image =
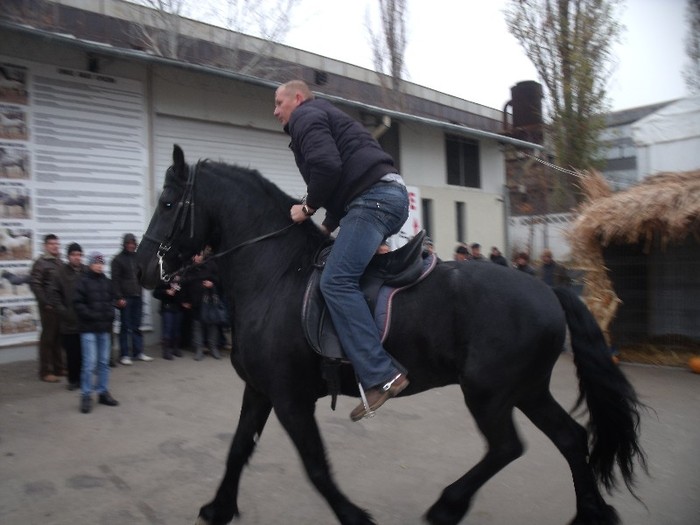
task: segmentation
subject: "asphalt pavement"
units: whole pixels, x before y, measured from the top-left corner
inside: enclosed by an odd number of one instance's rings
[[[180,359],[120,366],[112,370],[111,392],[121,405],[115,408],[97,405],[91,414],[79,413],[79,393],[66,391],[65,384],[49,384],[38,381],[35,361],[29,360],[0,364],[0,524],[53,525],[193,525],[200,506],[211,499],[222,476],[229,443],[237,421],[244,386],[226,359],[196,362],[188,352]],[[482,455],[484,443],[463,402],[459,387],[452,386],[388,402],[373,419],[353,424],[347,416],[357,400],[341,397],[334,413],[327,398],[318,402],[317,415],[337,481],[345,494],[373,515],[378,524],[417,524],[444,487],[465,473]],[[641,476],[636,490],[644,505],[624,491],[606,497],[618,511],[624,523],[636,525],[695,525],[700,522],[700,376],[681,369],[622,364],[624,370],[650,409],[642,418],[642,442],[649,457],[650,477]],[[525,455],[507,467],[482,488],[463,524],[477,525],[534,524],[567,524],[576,513],[573,486],[567,465],[551,443],[518,412],[516,419],[527,448]],[[273,414],[242,480],[239,498],[240,525],[336,524],[334,516],[306,478],[295,450]],[[578,391],[571,355],[563,354],[556,366],[552,387],[555,396],[567,410],[572,407]]]

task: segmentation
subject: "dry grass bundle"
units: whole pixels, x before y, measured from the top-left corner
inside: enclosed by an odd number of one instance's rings
[[[580,248],[598,246],[605,247],[612,243],[635,244],[642,241],[649,250],[655,238],[659,240],[662,247],[671,242],[680,241],[686,236],[693,233],[700,242],[700,171],[665,173],[647,178],[641,183],[625,191],[602,197],[603,193],[600,188],[602,177],[596,173],[591,174],[583,173],[580,178],[580,184],[585,193],[595,197],[582,206],[579,217],[574,223],[571,230],[572,242],[580,244]]]
[[[613,243],[632,244],[643,242],[647,253],[656,239],[663,248],[670,242],[682,241],[687,235],[694,235],[700,243],[700,171],[665,173],[646,178],[642,183],[627,190],[613,194],[604,178],[597,172],[579,172],[579,184],[588,201],[581,206],[578,218],[573,222],[568,234],[574,259],[579,261],[583,267],[589,268],[585,282],[584,299],[599,323],[609,341],[608,327],[614,318],[621,301],[615,293],[604,265],[603,248]]]

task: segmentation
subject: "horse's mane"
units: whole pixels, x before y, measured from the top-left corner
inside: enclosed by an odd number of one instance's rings
[[[284,192],[276,185],[263,176],[258,170],[234,164],[229,164],[222,161],[214,161],[210,159],[204,159],[200,161],[201,166],[209,169],[212,173],[220,175],[230,179],[235,179],[237,183],[242,184],[251,189],[261,191],[264,195],[272,200],[275,209],[281,209],[287,211],[292,204],[298,202]],[[242,191],[236,198],[244,198],[253,196],[255,191]]]
[[[224,162],[205,159],[200,161],[200,167],[213,175],[232,182],[236,188],[235,200],[243,206],[249,206],[255,209],[264,208],[265,221],[270,223],[268,234],[289,224],[289,211],[292,205],[301,202],[287,194],[275,184],[263,176],[258,170]],[[284,245],[284,258],[290,261],[304,261],[310,263],[316,249],[325,239],[319,228],[310,220],[296,226],[297,231],[303,231],[306,235],[300,236],[285,232],[280,237],[289,240]],[[263,251],[265,259],[274,260],[279,257],[279,243],[263,242],[258,247]],[[287,267],[279,265],[270,265],[269,282],[282,282]],[[228,199],[234,198],[225,191],[221,197]]]

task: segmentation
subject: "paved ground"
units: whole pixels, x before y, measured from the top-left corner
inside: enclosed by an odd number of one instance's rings
[[[63,386],[38,382],[33,361],[0,364],[0,523],[38,525],[174,525],[194,523],[199,506],[212,497],[222,474],[229,442],[236,423],[243,386],[226,360],[195,362],[189,356],[171,363],[161,360],[113,369],[111,390],[122,405],[114,409],[98,405],[89,416],[78,413],[78,393],[68,392]],[[417,524],[444,486],[460,476],[481,456],[483,443],[454,386],[391,402],[372,420],[352,424],[347,415],[356,402],[348,398],[340,399],[337,412],[332,412],[327,400],[320,401],[317,411],[336,476],[343,491],[373,514],[379,524]],[[644,415],[642,441],[648,452],[652,477],[641,479],[637,490],[646,507],[624,492],[608,498],[628,525],[696,525],[700,515],[700,377],[682,369],[623,366],[644,400],[654,411]],[[479,525],[568,523],[574,514],[573,486],[565,462],[551,444],[526,420],[518,415],[519,426],[529,451],[488,483],[479,494],[464,524]],[[239,501],[242,525],[335,524],[334,516],[307,481],[294,450],[273,415],[243,479]],[[552,390],[565,407],[571,407],[577,391],[570,356],[564,354],[557,365]]]

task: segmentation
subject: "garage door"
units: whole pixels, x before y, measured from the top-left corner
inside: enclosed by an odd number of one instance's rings
[[[172,163],[172,154],[173,144],[178,144],[183,148],[186,160],[191,163],[204,158],[230,163],[257,170],[291,196],[295,198],[301,198],[307,189],[296,167],[292,152],[288,149],[289,138],[286,134],[181,118],[159,115],[155,121],[155,166],[156,186],[158,193],[162,187],[165,172]]]

